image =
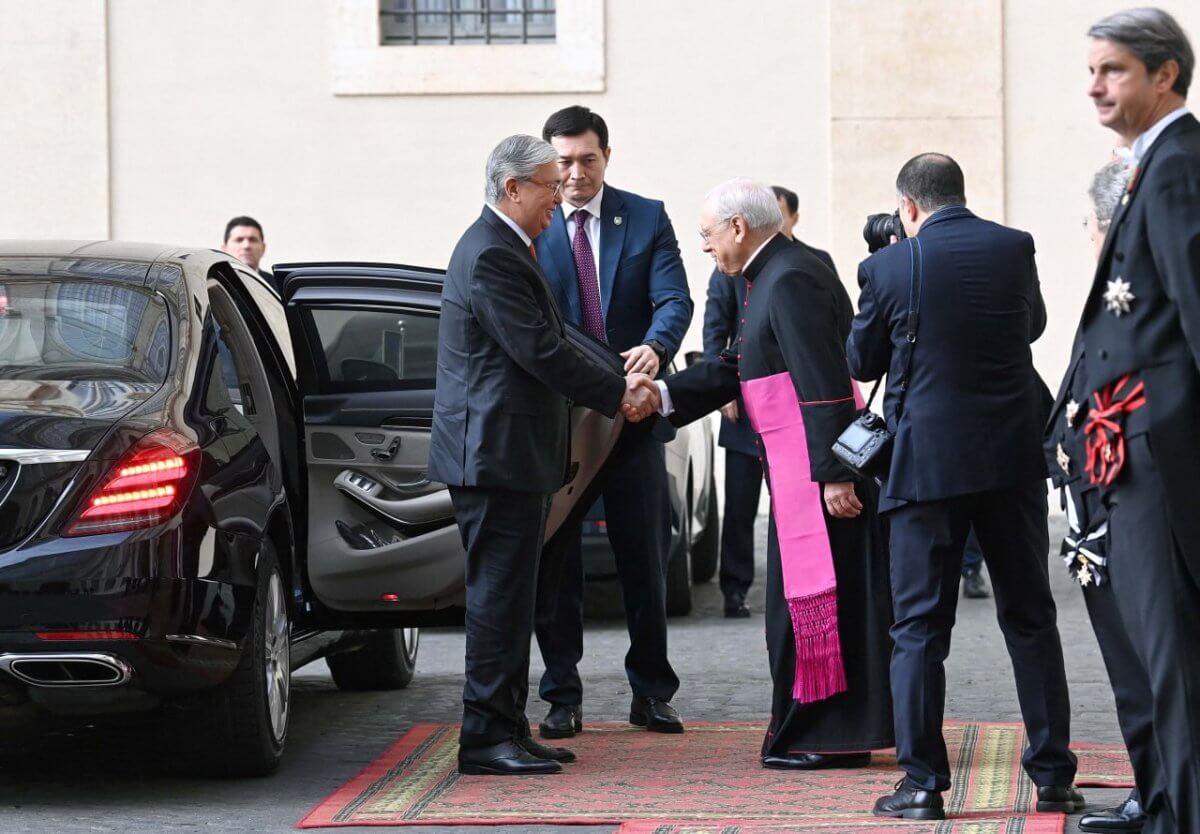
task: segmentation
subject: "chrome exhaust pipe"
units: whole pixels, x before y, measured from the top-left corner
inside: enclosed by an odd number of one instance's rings
[[[120,657],[106,653],[0,653],[0,670],[31,686],[47,688],[92,687],[105,687],[122,685],[131,679],[133,670],[129,663]]]

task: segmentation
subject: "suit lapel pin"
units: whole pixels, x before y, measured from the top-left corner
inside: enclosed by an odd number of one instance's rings
[[[620,226],[624,219],[620,216],[614,216],[613,221],[614,225]]]
[[[1131,311],[1132,302],[1137,299],[1131,291],[1131,283],[1118,276],[1116,279],[1107,282],[1107,288],[1103,296],[1107,310],[1118,317]]]
[[[1072,398],[1067,404],[1065,414],[1068,425],[1073,426],[1075,425],[1080,409],[1080,405]]]

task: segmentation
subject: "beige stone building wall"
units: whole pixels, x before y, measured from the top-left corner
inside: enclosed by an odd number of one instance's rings
[[[665,200],[680,239],[698,311],[687,340],[698,346],[704,291],[711,268],[695,235],[698,203],[709,186],[728,176],[747,175],[790,186],[801,195],[802,237],[832,251],[853,295],[863,216],[894,207],[894,172],[914,152],[941,149],[964,164],[971,208],[1034,233],[1052,323],[1035,356],[1052,385],[1060,372],[1090,273],[1090,254],[1080,226],[1088,177],[1107,157],[1112,135],[1098,127],[1084,91],[1087,24],[1124,4],[1103,0],[763,0],[736,4],[715,0],[562,0],[558,47],[375,47],[373,0],[0,0],[0,237],[112,237],[216,246],[227,217],[248,212],[266,225],[269,261],[349,257],[443,266],[460,231],[480,211],[483,158],[499,138],[513,132],[537,133],[547,114],[568,103],[585,103],[605,115],[612,133],[611,183]],[[1200,3],[1171,0],[1163,4],[1200,38]]]

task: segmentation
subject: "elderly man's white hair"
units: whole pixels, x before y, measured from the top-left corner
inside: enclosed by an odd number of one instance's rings
[[[705,204],[711,211],[716,222],[724,222],[736,215],[741,216],[750,230],[756,232],[778,231],[783,219],[778,201],[770,187],[749,178],[734,178],[717,185],[706,195]]]
[[[519,180],[529,180],[541,165],[558,160],[558,154],[549,143],[528,135],[513,135],[502,140],[493,150],[489,156],[486,168],[485,201],[492,206],[499,206],[505,195],[504,184],[510,177]]]

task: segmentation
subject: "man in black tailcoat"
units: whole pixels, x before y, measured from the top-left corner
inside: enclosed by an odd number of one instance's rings
[[[1100,122],[1120,136],[1132,174],[1107,235],[1077,333],[1069,383],[1062,388],[1052,420],[1071,419],[1085,434],[1081,451],[1060,448],[1059,465],[1098,488],[1108,523],[1107,577],[1116,606],[1092,613],[1100,640],[1112,640],[1111,629],[1123,630],[1140,662],[1120,671],[1114,685],[1149,693],[1154,755],[1144,756],[1131,744],[1139,787],[1156,786],[1158,797],[1147,796],[1145,832],[1195,832],[1200,830],[1200,658],[1195,636],[1200,634],[1200,431],[1200,125],[1184,106],[1195,63],[1192,48],[1175,19],[1159,9],[1141,9],[1112,14],[1089,29],[1090,89]]]

